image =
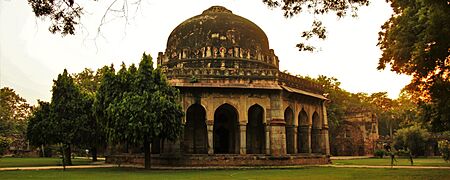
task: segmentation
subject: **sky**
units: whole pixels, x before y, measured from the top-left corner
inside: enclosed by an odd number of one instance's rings
[[[348,17],[340,19],[333,15],[325,15],[322,19],[327,28],[328,38],[323,41],[314,40],[310,41],[320,49],[316,52],[299,52],[295,45],[300,42],[300,33],[311,26],[312,16],[307,14],[301,14],[291,18],[285,18],[281,10],[268,8],[261,0],[147,0],[143,0],[138,10],[130,2],[130,10],[128,22],[121,18],[116,18],[112,15],[108,16],[108,23],[102,26],[101,34],[97,35],[97,29],[104,12],[111,1],[82,1],[86,11],[81,21],[82,25],[74,36],[63,36],[48,32],[49,22],[35,17],[26,0],[0,0],[0,88],[9,87],[13,89],[30,104],[37,104],[37,100],[50,101],[53,81],[65,68],[71,73],[81,72],[85,68],[97,69],[105,65],[114,64],[119,65],[123,62],[128,65],[132,63],[138,64],[142,53],[147,52],[156,60],[158,52],[164,52],[169,34],[179,24],[189,18],[202,13],[202,11],[214,5],[223,6],[235,13],[252,21],[264,30],[269,40],[270,48],[274,50],[280,61],[280,71],[287,70],[290,74],[315,77],[321,75],[336,77],[341,83],[341,88],[353,93],[362,92],[368,93],[387,92],[390,98],[397,98],[401,89],[410,81],[411,77],[397,74],[388,69],[380,71],[376,69],[381,53],[380,49],[376,46],[381,25],[391,16],[392,11],[389,5],[385,1],[375,0],[367,7],[360,8],[357,18]]]

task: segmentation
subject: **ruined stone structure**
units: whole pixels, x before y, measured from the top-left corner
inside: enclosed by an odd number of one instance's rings
[[[211,166],[218,165],[283,165],[306,164],[323,164],[329,162],[329,155],[328,128],[325,104],[327,100],[323,95],[322,87],[304,79],[280,72],[279,67],[279,60],[269,45],[267,36],[256,24],[244,18],[234,14],[229,10],[220,6],[214,6],[183,22],[173,30],[168,39],[166,51],[158,55],[158,64],[166,75],[171,85],[177,87],[181,93],[180,99],[185,115],[183,122],[185,126],[183,137],[175,143],[165,142],[159,156],[155,155],[151,161],[156,164],[169,165]]]
[[[371,112],[367,111],[357,111],[355,112],[347,113],[344,118],[342,130],[336,137],[335,143],[333,143],[333,155],[337,155],[350,156],[348,155],[357,156],[372,155],[377,146],[377,142],[379,138],[378,129],[378,120],[375,114]]]

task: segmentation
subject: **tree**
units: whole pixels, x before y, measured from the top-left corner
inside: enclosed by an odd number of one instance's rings
[[[395,147],[400,149],[407,150],[414,156],[424,154],[426,144],[431,135],[430,134],[426,129],[421,127],[419,124],[415,124],[415,125],[407,127],[397,130],[397,131],[394,135],[394,145]]]
[[[378,69],[384,69],[389,64],[392,70],[396,72],[413,76],[411,83],[406,87],[408,91],[417,96],[424,110],[426,111],[424,119],[431,122],[435,131],[441,131],[450,130],[450,111],[447,110],[450,106],[450,70],[450,52],[448,49],[450,46],[450,13],[447,12],[450,7],[449,1],[437,0],[412,0],[408,1],[398,0],[390,0],[394,13],[388,21],[382,26],[382,30],[379,34],[379,40],[378,45],[383,52],[379,62]]]
[[[438,141],[438,148],[440,152],[443,159],[447,162],[449,162],[450,160],[450,142],[447,140],[442,140]]]
[[[83,8],[78,4],[73,2],[75,0],[28,0],[28,2],[31,6],[36,17],[44,17],[42,18],[48,17],[52,22],[51,26],[49,27],[49,31],[53,33],[60,33],[63,35],[68,35],[66,34],[75,35],[75,27],[79,22],[80,18],[83,13]]]
[[[107,114],[111,120],[108,131],[111,138],[117,141],[130,141],[136,144],[142,144],[145,156],[145,168],[150,168],[151,152],[150,144],[154,138],[163,138],[171,140],[175,140],[181,135],[182,129],[181,119],[183,115],[181,106],[177,103],[179,91],[169,85],[159,69],[154,70],[152,60],[150,56],[144,53],[137,71],[133,65],[127,70],[122,66],[116,77],[121,84],[128,84],[130,88],[124,88],[122,94],[122,98],[118,98],[114,99],[107,109]]]
[[[59,143],[62,144],[64,164],[71,165],[71,146],[80,143],[81,139],[80,135],[89,119],[91,111],[87,106],[88,100],[81,92],[78,86],[74,82],[72,77],[68,74],[66,68],[63,73],[58,75],[58,78],[54,82],[52,89],[52,97],[50,105],[51,107],[51,120],[49,121],[54,129],[50,129],[55,132],[55,143]]]
[[[24,148],[26,143],[25,139],[25,135],[27,126],[27,117],[30,115],[32,108],[24,99],[14,92],[14,90],[7,87],[3,87],[5,88],[0,89],[0,143],[3,148],[1,148],[0,153],[1,154],[11,146],[13,146],[16,148]]]
[[[373,112],[377,114],[377,116],[379,124],[379,134],[384,136],[389,135],[392,139],[395,129],[399,129],[399,124],[400,120],[396,117],[395,108],[399,106],[395,106],[396,102],[396,101],[391,99],[387,96],[387,92],[377,92],[379,93],[374,93],[364,99],[369,104],[370,108]]]
[[[86,68],[81,72],[73,75],[75,84],[79,87],[83,97],[83,111],[86,112],[87,117],[83,123],[84,126],[81,129],[80,137],[81,137],[79,145],[89,149],[91,153],[93,161],[97,161],[97,149],[102,146],[106,145],[106,136],[104,132],[100,122],[95,118],[94,105],[95,96],[106,69],[104,68],[98,69],[95,73],[93,70]]]
[[[52,140],[54,140],[54,136],[53,131],[49,131],[54,127],[51,127],[52,124],[50,123],[51,119],[51,114],[50,103],[42,101],[38,101],[38,105],[37,107],[33,109],[32,115],[29,117],[27,129],[27,138],[31,145],[41,147],[42,155],[42,157],[45,157],[45,151],[43,147],[47,145],[53,144]]]

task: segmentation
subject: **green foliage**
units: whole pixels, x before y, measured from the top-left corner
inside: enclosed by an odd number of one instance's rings
[[[13,147],[17,149],[23,149],[26,145],[25,136],[27,125],[27,119],[30,114],[32,107],[28,104],[27,104],[25,99],[24,99],[14,92],[14,90],[7,87],[3,87],[5,88],[0,89],[0,137],[2,140],[2,144],[3,150]]]
[[[381,158],[384,158],[382,157],[386,155],[386,152],[384,150],[380,149],[376,149],[374,152],[374,156]]]
[[[61,145],[62,150],[65,161],[64,162],[71,166],[71,146],[75,144],[81,144],[87,140],[82,138],[84,134],[89,133],[88,127],[90,126],[89,121],[92,117],[91,105],[93,100],[91,97],[83,94],[80,89],[75,83],[72,77],[68,73],[66,69],[62,74],[59,74],[57,80],[54,80],[54,84],[52,88],[52,97],[50,105],[50,118],[48,118],[46,122],[48,126],[53,128],[46,131],[51,131],[50,141]]]
[[[79,87],[83,97],[83,111],[86,113],[87,117],[80,125],[80,140],[78,146],[84,148],[90,149],[93,159],[93,161],[97,161],[97,149],[101,147],[106,145],[106,134],[103,127],[101,122],[95,116],[95,111],[94,104],[96,96],[96,92],[98,91],[101,82],[105,74],[108,70],[107,66],[99,69],[95,72],[93,70],[86,68],[81,72],[73,75],[75,84]]]
[[[150,163],[147,161],[150,156],[150,151],[149,146],[153,139],[157,138],[174,140],[181,136],[182,128],[181,119],[183,115],[181,107],[178,103],[178,99],[179,93],[177,89],[169,85],[165,77],[159,69],[154,69],[152,60],[150,56],[144,53],[137,69],[133,64],[127,69],[123,63],[116,75],[112,67],[107,70],[97,92],[95,104],[96,114],[97,118],[103,123],[109,138],[113,142],[126,142],[136,144],[143,144],[146,159],[145,163],[148,168]]]
[[[450,7],[449,1],[437,0],[390,0],[394,13],[390,19],[382,26],[382,30],[379,34],[379,45],[383,53],[379,63],[378,69],[383,69],[389,64],[393,71],[413,76],[413,80],[406,88],[410,93],[414,95],[413,99],[421,103],[423,111],[423,119],[431,124],[434,131],[441,131],[450,130],[450,111],[447,110],[450,108],[450,72],[450,51],[447,50],[450,46],[450,13],[447,12]]]
[[[446,162],[449,162],[450,160],[450,142],[447,140],[440,140],[442,141],[438,141],[438,147],[442,157]]]
[[[41,101],[38,101],[38,106],[33,110],[32,114],[29,119],[28,123],[27,132],[27,139],[29,140],[30,144],[35,146],[48,145],[54,143],[53,139],[54,141],[53,135],[54,137],[53,131],[50,131],[55,128],[53,126],[52,128],[51,119],[51,114],[50,103]]]
[[[7,137],[0,136],[0,157],[8,150],[13,141],[11,138]]]
[[[397,131],[394,135],[394,146],[398,149],[409,150],[413,156],[424,154],[424,151],[427,143],[431,135],[430,134],[426,129],[417,124],[415,124],[415,125],[407,127],[397,130]]]

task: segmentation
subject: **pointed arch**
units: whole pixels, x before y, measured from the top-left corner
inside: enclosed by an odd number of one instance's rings
[[[287,154],[294,154],[297,152],[295,148],[295,143],[296,139],[295,136],[296,136],[294,120],[294,111],[289,107],[287,107],[284,112],[284,119],[286,123],[285,129],[286,135],[286,146]]]
[[[306,111],[302,108],[303,109],[299,112],[298,119],[297,139],[297,151],[300,153],[309,153],[309,135],[310,133],[308,121],[308,115]]]
[[[206,115],[206,111],[204,107],[199,104],[193,104],[187,109],[186,116],[186,121],[184,133],[184,139],[183,143],[184,147],[184,151],[187,153],[196,154],[207,154],[207,142],[208,142],[207,138]]]
[[[311,147],[312,153],[321,153],[321,140],[320,142],[321,137],[321,133],[320,133],[322,126],[321,126],[319,114],[316,112],[314,112],[312,118],[312,125],[311,142]]]
[[[213,139],[214,153],[219,154],[235,154],[239,152],[239,140],[240,136],[239,135],[238,112],[235,107],[229,104],[225,103],[218,107],[215,111],[214,116],[213,135]]]
[[[260,154],[264,153],[265,147],[265,133],[263,121],[264,121],[264,111],[263,107],[257,104],[255,104],[248,109],[248,122],[246,128],[246,145],[247,151],[246,149],[247,154]]]

